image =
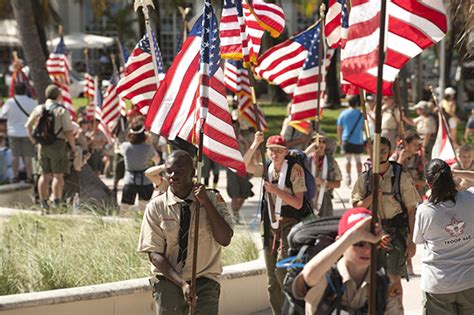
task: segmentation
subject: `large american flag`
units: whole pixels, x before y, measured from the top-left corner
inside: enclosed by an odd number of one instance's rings
[[[46,67],[51,80],[53,81],[53,83],[60,87],[63,99],[63,104],[70,114],[72,119],[76,119],[76,113],[72,103],[72,99],[69,92],[70,76],[70,71],[71,67],[68,59],[66,46],[64,42],[63,36],[62,35],[58,44],[53,51],[49,56],[46,62]]]
[[[319,24],[314,24],[304,31],[297,34],[285,41],[267,50],[258,60],[258,64],[255,69],[257,75],[272,84],[278,85],[292,98],[295,91],[300,73],[307,58],[311,43],[316,33],[319,29]]]
[[[117,88],[117,92],[121,97],[129,100],[144,114],[147,112],[149,103],[153,96],[157,88],[158,84],[164,77],[164,69],[161,54],[153,33],[152,36],[152,42],[154,43],[158,74],[158,78],[155,74],[153,63],[153,59],[151,53],[151,49],[147,34],[145,34],[135,47],[128,59],[123,74],[123,76],[118,83]]]
[[[301,42],[307,51],[307,55],[300,73],[298,77],[295,89],[293,93],[292,103],[290,111],[291,120],[302,120],[315,118],[317,111],[317,105],[318,99],[321,99],[326,87],[325,78],[327,64],[326,63],[326,57],[321,60],[322,69],[319,68],[319,48],[321,42],[321,21],[316,26],[314,30],[313,38],[305,37]],[[322,54],[324,57],[326,51],[325,47],[322,47]],[[328,59],[330,60],[332,55],[332,50]]]
[[[242,61],[231,60],[227,60],[225,64],[224,79],[226,88],[234,93],[238,99],[238,103],[239,115],[245,119],[252,127],[257,128],[257,124],[254,107],[251,98],[251,91],[248,70],[244,68]],[[260,125],[260,129],[264,131],[269,130],[263,113],[260,107],[257,104],[257,110],[259,115]]]
[[[412,58],[442,39],[447,31],[446,11],[442,0],[392,0],[387,3],[387,13],[388,17],[386,42],[386,56],[383,68],[383,95],[392,95],[392,85],[402,67]],[[341,70],[345,80],[372,93],[376,92],[380,12],[380,0],[353,0],[349,18],[349,30],[346,44],[341,53]]]
[[[145,124],[151,131],[168,139],[173,140],[178,137],[192,143],[196,120],[195,110],[199,109],[199,81],[200,53],[202,29],[202,15],[194,26],[184,44],[182,49],[175,58],[164,79],[151,101]],[[245,174],[245,165],[237,143],[235,133],[231,123],[231,119],[228,107],[222,69],[218,68],[216,73],[209,81],[209,98],[208,111],[204,127],[203,153],[211,159],[241,174]],[[212,33],[217,28],[212,28]]]

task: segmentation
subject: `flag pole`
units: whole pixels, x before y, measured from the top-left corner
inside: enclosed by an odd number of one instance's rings
[[[376,95],[376,109],[374,143],[373,150],[372,173],[372,209],[371,232],[375,234],[375,226],[378,221],[379,193],[380,159],[381,129],[381,115],[382,99],[383,77],[383,69],[385,58],[385,41],[386,15],[387,0],[381,0],[379,37],[378,50],[378,61]],[[377,290],[376,286],[377,256],[377,244],[371,244],[370,275],[369,309],[369,315],[377,315],[376,304],[376,294]]]
[[[367,110],[365,104],[365,91],[361,88],[359,88],[359,95],[361,104],[362,112],[364,119],[364,130],[366,137],[369,156],[372,160],[373,159],[372,154],[372,145],[371,141],[370,130],[368,121],[368,117]]]
[[[141,6],[145,21],[145,25],[146,29],[152,57],[153,63],[153,67],[155,75],[157,86],[159,83],[158,70],[156,58],[156,50],[154,44],[150,22],[149,11],[148,6],[151,6],[154,10],[155,8],[152,0],[135,0],[134,5],[134,10],[137,11]]]
[[[187,38],[188,29],[187,28],[188,23],[186,19],[190,11],[190,8],[188,7],[183,7],[179,6],[178,8],[181,14],[183,22],[183,31],[182,36],[183,34],[183,38],[182,42],[184,43]]]
[[[319,145],[320,123],[320,114],[321,92],[322,70],[323,64],[322,59],[324,39],[323,32],[323,27],[326,7],[323,2],[320,7],[320,30],[319,34],[318,55],[318,86],[317,110],[315,118],[316,120],[317,143],[318,147]]]

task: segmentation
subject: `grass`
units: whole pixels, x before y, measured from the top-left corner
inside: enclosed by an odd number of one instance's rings
[[[11,217],[8,222],[1,224],[0,243],[0,295],[5,295],[97,284],[150,276],[150,267],[147,256],[137,253],[136,249],[140,228],[140,220],[116,223],[105,222],[99,218],[84,219],[62,218],[55,218],[44,216],[35,216],[21,215]],[[241,232],[235,235],[230,245],[223,250],[223,265],[229,265],[258,258],[258,250],[248,234]]]

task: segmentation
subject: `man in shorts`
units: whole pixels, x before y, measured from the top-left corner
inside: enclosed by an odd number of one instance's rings
[[[357,108],[360,104],[360,99],[358,95],[354,95],[349,98],[349,104],[350,108],[341,112],[337,120],[337,132],[339,143],[341,147],[341,153],[345,154],[346,160],[346,175],[345,184],[350,187],[351,183],[351,161],[353,155],[356,162],[356,168],[359,175],[362,171],[362,165],[360,156],[364,151],[363,129],[364,123],[364,119],[362,113]]]
[[[34,127],[38,122],[44,108],[53,112],[54,116],[54,129],[56,137],[56,141],[52,144],[46,145],[38,144],[38,155],[41,168],[41,175],[38,182],[38,189],[42,209],[49,209],[48,201],[49,197],[49,185],[52,180],[52,195],[54,204],[56,207],[60,204],[62,197],[64,185],[64,174],[70,173],[70,162],[68,154],[70,151],[71,157],[74,157],[75,151],[69,148],[75,148],[75,139],[73,133],[73,127],[69,113],[65,107],[61,105],[63,100],[60,88],[52,83],[47,87],[45,92],[47,99],[44,105],[37,106],[28,119],[25,125],[27,129],[30,140],[34,143],[36,142],[32,135]]]
[[[14,88],[15,95],[11,98],[1,107],[0,114],[0,118],[7,118],[7,133],[9,140],[9,145],[12,151],[13,158],[12,162],[13,176],[14,174],[13,182],[19,182],[19,168],[20,158],[22,159],[25,167],[26,177],[26,183],[33,183],[32,174],[32,159],[35,154],[35,149],[33,143],[29,140],[27,130],[25,127],[25,123],[37,104],[36,101],[26,95],[27,87],[24,82],[16,82]]]

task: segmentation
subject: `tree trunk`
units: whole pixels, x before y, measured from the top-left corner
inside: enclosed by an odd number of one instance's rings
[[[44,15],[40,2],[36,0],[31,0],[32,6],[32,8],[35,14],[35,22],[39,37],[40,43],[42,47],[43,54],[46,56],[50,55],[46,44],[47,40],[45,29],[45,22]]]
[[[36,25],[32,5],[30,1],[15,0],[11,0],[11,4],[13,9],[14,15],[17,22],[20,33],[26,61],[30,68],[32,78],[38,97],[38,102],[42,104],[45,100],[45,90],[50,81],[48,74],[45,67],[46,57],[43,53],[42,46],[40,42],[39,36],[37,28],[32,26]]]

